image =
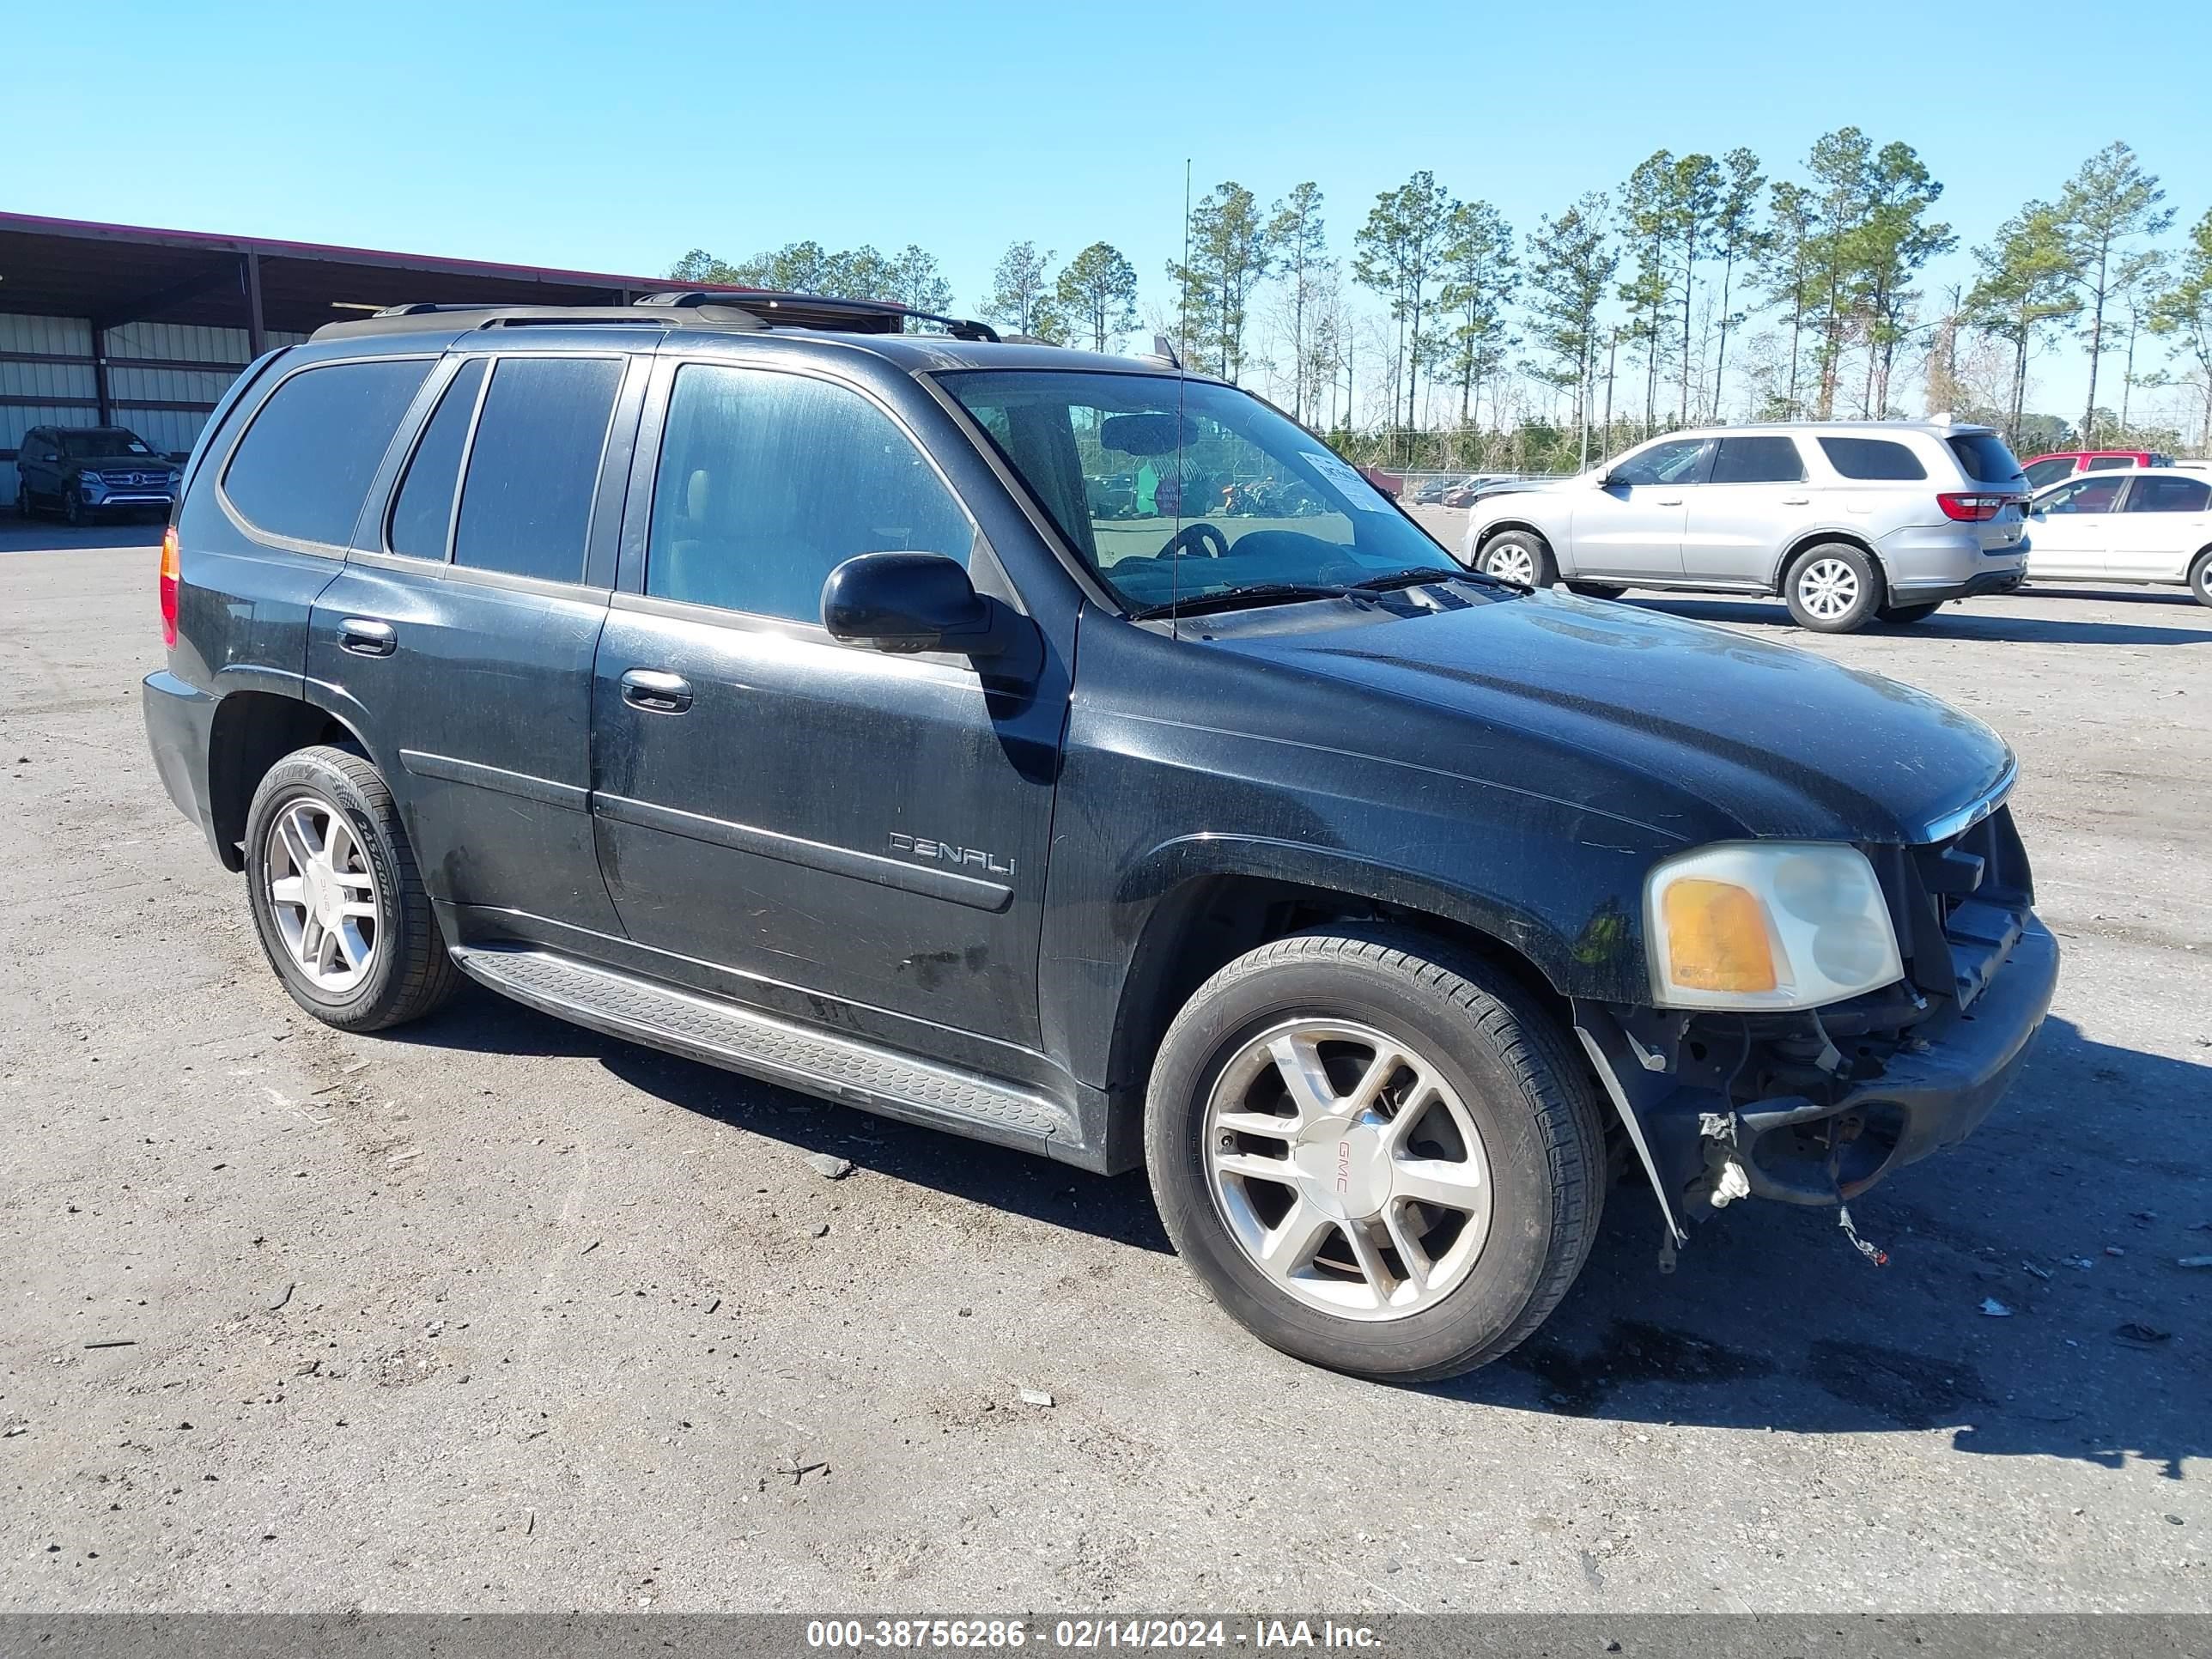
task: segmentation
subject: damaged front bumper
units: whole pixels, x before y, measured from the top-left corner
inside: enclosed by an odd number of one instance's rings
[[[1662,1206],[1672,1239],[1686,1239],[1686,1224],[1742,1195],[1806,1205],[1842,1205],[1894,1170],[1962,1139],[1981,1123],[2009,1085],[2054,996],[2059,952],[2050,932],[2026,908],[2007,916],[1949,997],[1930,998],[1904,988],[1893,1027],[1881,1009],[1822,1010],[1783,1020],[1732,1016],[1680,1017],[1585,1002],[1576,1004],[1576,1028]]]

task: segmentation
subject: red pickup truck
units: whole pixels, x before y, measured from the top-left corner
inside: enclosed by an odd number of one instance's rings
[[[2033,457],[2021,465],[2031,489],[2039,489],[2073,476],[2075,472],[2172,465],[2172,458],[2152,452],[2120,450],[2082,450],[2050,453]]]

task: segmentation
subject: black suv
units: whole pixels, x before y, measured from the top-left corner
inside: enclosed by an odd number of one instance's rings
[[[95,517],[128,512],[168,515],[173,504],[180,470],[131,430],[118,427],[63,428],[47,426],[30,428],[18,446],[16,509],[25,518],[41,507],[57,513],[72,525],[82,525]]]
[[[1558,1304],[1590,1248],[1609,1174],[1638,1170],[1656,1194],[1664,1259],[1697,1218],[1746,1194],[1830,1208],[1975,1127],[2004,1091],[2050,1004],[2057,964],[2006,804],[2014,757],[1987,727],[1907,687],[1724,630],[1470,574],[1317,439],[1255,397],[1173,363],[896,329],[896,313],[674,297],[627,311],[418,309],[335,326],[253,364],[205,429],[161,561],[169,665],[144,685],[152,750],[171,794],[246,884],[258,933],[284,987],[319,1019],[366,1031],[425,1014],[467,976],[561,1018],[830,1098],[1109,1172],[1145,1164],[1170,1236],[1216,1299],[1262,1339],[1313,1362],[1381,1377],[1439,1377],[1510,1350]],[[1128,476],[1126,502],[1090,482]]]

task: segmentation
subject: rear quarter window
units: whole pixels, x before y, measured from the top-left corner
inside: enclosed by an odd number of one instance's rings
[[[1920,460],[1906,445],[1893,440],[1852,437],[1822,436],[1818,441],[1825,455],[1838,474],[1848,479],[1874,481],[1923,481],[1929,476]]]
[[[346,544],[374,473],[406,410],[430,369],[431,359],[395,358],[311,367],[286,378],[260,407],[224,471],[222,490],[234,509],[254,529],[271,536],[332,547]]]
[[[2008,483],[2022,475],[2019,464],[2004,441],[1992,434],[1962,434],[1951,436],[1946,441],[1970,480],[1978,483]]]

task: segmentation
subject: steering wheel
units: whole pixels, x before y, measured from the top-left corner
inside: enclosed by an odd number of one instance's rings
[[[1224,533],[1212,523],[1200,520],[1188,524],[1172,537],[1154,556],[1161,560],[1182,556],[1188,544],[1208,544],[1206,556],[1217,558],[1226,556],[1230,550],[1230,544]]]

